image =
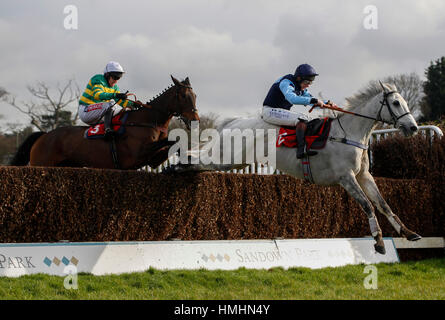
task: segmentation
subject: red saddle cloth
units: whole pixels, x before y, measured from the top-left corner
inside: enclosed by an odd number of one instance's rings
[[[100,123],[100,124],[95,125],[88,128],[85,132],[84,136],[88,139],[94,139],[103,138],[105,134],[105,127],[104,123]],[[113,131],[117,132],[118,136],[124,133],[125,127],[121,125],[125,122],[128,115],[128,114],[127,112],[122,114],[117,115],[112,118],[112,127]]]
[[[307,128],[305,138],[308,150],[312,148],[313,149],[321,149],[325,147],[329,135],[332,118],[325,118],[321,119],[315,119],[307,123]],[[292,127],[281,127],[278,136],[276,143],[276,147],[284,146],[290,148],[296,148],[298,145],[296,138],[296,129]]]

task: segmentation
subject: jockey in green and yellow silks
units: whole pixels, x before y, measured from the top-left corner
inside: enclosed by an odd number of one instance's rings
[[[131,108],[134,106],[134,102],[127,100],[127,94],[123,93],[120,93],[117,83],[122,76],[124,71],[119,63],[112,61],[105,66],[104,74],[98,74],[92,77],[88,83],[85,90],[79,100],[79,116],[82,121],[88,124],[93,124],[102,122],[102,117],[105,124],[105,132],[107,136],[112,135],[111,124],[112,117],[120,112],[124,108]]]

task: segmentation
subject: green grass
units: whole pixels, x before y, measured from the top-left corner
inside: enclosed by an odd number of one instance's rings
[[[314,270],[303,268],[294,268],[287,270],[276,268],[268,270],[250,270],[242,268],[234,271],[209,271],[205,270],[189,271],[163,271],[151,269],[142,273],[102,276],[95,276],[88,274],[78,274],[78,290],[66,290],[63,284],[64,278],[39,274],[14,278],[0,278],[0,299],[199,299],[203,300],[242,299],[359,299],[445,299],[445,258],[395,264],[376,264],[378,272],[378,290],[364,289],[364,280],[369,274],[364,273],[364,265],[351,266]]]

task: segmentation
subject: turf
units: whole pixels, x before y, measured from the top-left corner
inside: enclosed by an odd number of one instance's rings
[[[151,269],[141,273],[101,276],[79,273],[77,281],[78,289],[64,289],[64,278],[39,274],[14,278],[0,278],[0,299],[170,299],[201,300],[244,299],[248,300],[265,299],[283,299],[414,299],[445,300],[445,258],[440,258],[396,264],[381,264],[375,265],[377,272],[377,289],[366,289],[364,285],[365,279],[371,274],[365,273],[365,265],[360,265],[314,270],[303,268],[256,270],[240,269],[232,271],[212,271],[204,270],[188,271],[184,270],[166,271]]]

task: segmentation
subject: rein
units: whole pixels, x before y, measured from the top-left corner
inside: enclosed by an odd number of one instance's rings
[[[381,104],[377,117],[373,117],[356,113],[354,112],[348,111],[338,107],[336,107],[329,105],[325,107],[324,108],[344,113],[349,114],[360,117],[365,118],[376,121],[395,125],[398,121],[398,120],[407,115],[411,114],[409,111],[405,113],[398,117],[396,116],[387,100],[389,95],[396,93],[398,92],[396,91],[392,91],[388,92],[384,92],[383,95],[383,100],[379,102],[381,103]],[[392,118],[393,122],[390,122],[383,119],[381,115],[383,108],[386,105],[390,114]],[[311,108],[309,112],[313,112],[312,111],[315,107],[315,106]]]
[[[337,111],[348,114],[365,118],[372,120],[379,121],[383,121],[376,118],[364,115],[349,111],[343,109],[338,107],[330,106],[326,106],[328,107],[324,107],[324,108],[332,110]],[[312,110],[316,107],[312,107],[310,111],[308,112],[312,112]]]
[[[372,117],[345,110],[341,108],[332,106],[330,105],[325,108],[353,115],[388,124],[396,125],[399,119],[407,115],[411,114],[409,111],[405,113],[398,117],[396,115],[393,111],[388,101],[388,96],[392,94],[397,93],[397,91],[393,91],[387,92],[383,91],[383,99],[384,100],[380,101],[381,105],[377,117]],[[368,146],[351,140],[346,139],[346,132],[343,127],[338,116],[336,119],[338,122],[345,135],[343,138],[330,137],[329,139],[332,141],[343,143],[357,147],[366,150],[368,149]],[[393,121],[394,122],[390,122],[383,119],[381,115],[383,108],[386,104],[389,113]],[[314,108],[313,106],[309,112],[311,112]]]

